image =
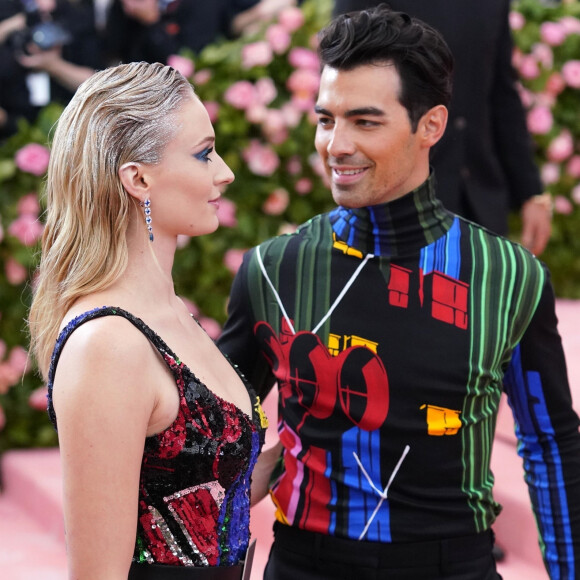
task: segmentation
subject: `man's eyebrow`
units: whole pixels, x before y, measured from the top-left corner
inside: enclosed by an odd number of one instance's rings
[[[355,109],[350,110],[345,113],[345,117],[367,116],[371,116],[380,117],[385,116],[385,112],[378,108],[370,106],[371,107],[363,107]],[[314,110],[318,114],[319,114],[331,117],[335,116],[331,112],[324,108],[317,105]]]

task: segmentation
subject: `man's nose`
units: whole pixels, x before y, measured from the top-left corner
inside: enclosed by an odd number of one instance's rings
[[[327,150],[328,154],[334,157],[338,157],[347,155],[351,155],[355,152],[356,148],[354,141],[351,137],[350,131],[346,128],[337,124],[332,131],[327,146]]]

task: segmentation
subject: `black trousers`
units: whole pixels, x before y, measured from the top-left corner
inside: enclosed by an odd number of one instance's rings
[[[502,580],[497,572],[492,554],[493,535],[491,531],[476,535],[435,541],[389,544],[349,540],[296,529],[276,522],[274,526],[275,538],[264,574],[264,580],[461,580]]]

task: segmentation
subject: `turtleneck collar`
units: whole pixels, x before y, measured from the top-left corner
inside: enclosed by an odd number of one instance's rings
[[[392,258],[410,255],[444,235],[450,229],[455,215],[445,209],[440,201],[435,195],[435,178],[432,171],[429,178],[420,186],[402,197],[386,203],[366,207],[351,209],[340,206],[330,212],[329,217],[336,237],[363,253]]]

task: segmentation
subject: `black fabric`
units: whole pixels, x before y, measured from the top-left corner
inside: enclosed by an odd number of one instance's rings
[[[235,580],[241,580],[243,565],[200,568],[202,567],[188,567],[140,564],[133,562],[129,572],[128,580]]]
[[[491,531],[476,535],[425,542],[390,544],[359,542],[296,529],[276,522],[274,526],[275,539],[263,580],[353,580],[442,580],[502,580],[497,572],[492,554],[493,538]]]

